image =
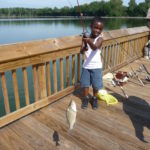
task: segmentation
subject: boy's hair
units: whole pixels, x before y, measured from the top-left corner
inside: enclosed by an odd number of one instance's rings
[[[100,17],[94,17],[91,23],[91,27],[92,27],[94,23],[99,22],[103,23],[103,19]]]

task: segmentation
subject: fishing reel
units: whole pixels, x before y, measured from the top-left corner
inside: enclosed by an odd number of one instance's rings
[[[115,81],[116,85],[124,86],[127,82],[129,77],[130,76],[126,73],[128,72],[118,71],[115,75],[114,79],[113,80]]]
[[[80,53],[82,54],[86,51],[88,50],[87,43],[84,41],[83,40],[84,38],[88,38],[89,36],[88,37],[87,32],[83,32],[82,35],[82,43],[83,41],[82,45],[84,42],[84,46],[85,47],[81,48]]]
[[[89,36],[87,33],[89,32],[83,32],[82,34],[82,38],[88,38]]]

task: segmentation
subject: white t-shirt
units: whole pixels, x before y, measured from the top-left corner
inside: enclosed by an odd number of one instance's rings
[[[85,51],[85,59],[83,64],[83,68],[90,69],[95,69],[102,68],[101,55],[101,49],[92,50],[90,46],[89,47],[89,43],[88,45],[87,43],[88,49],[89,50]],[[99,38],[103,36],[101,35],[99,35],[99,36],[95,38],[93,43],[95,44],[98,39]]]

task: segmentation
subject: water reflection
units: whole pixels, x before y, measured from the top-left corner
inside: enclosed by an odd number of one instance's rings
[[[46,19],[1,19],[0,22],[0,44],[13,43],[27,41],[36,40],[59,37],[75,35],[78,35],[82,33],[82,28],[81,23],[79,18],[70,19],[58,18],[52,18],[48,19],[44,18]],[[134,27],[141,26],[145,26],[146,24],[146,20],[144,19],[111,19],[105,18],[104,21],[104,31],[112,30],[116,29]],[[85,30],[88,30],[90,33],[90,25],[91,19],[85,19],[84,22]]]

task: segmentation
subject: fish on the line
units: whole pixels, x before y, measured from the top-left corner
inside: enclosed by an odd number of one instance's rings
[[[56,143],[56,146],[59,146],[60,145],[59,142],[60,141],[58,132],[56,131],[54,131],[53,136],[53,141],[57,142]]]
[[[76,122],[77,109],[75,101],[71,100],[71,101],[67,109],[66,115],[68,124],[69,124],[69,130],[72,130],[74,128],[75,120]]]

